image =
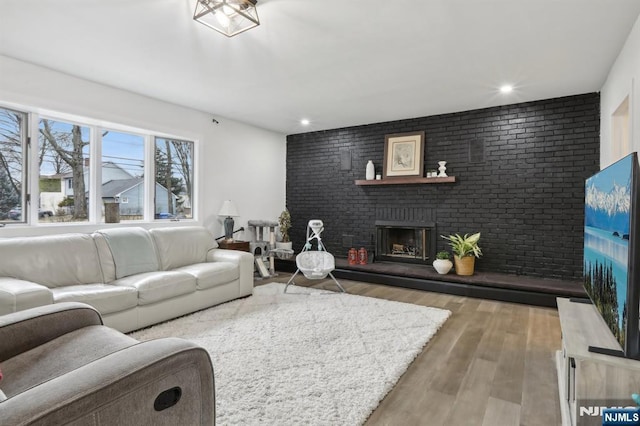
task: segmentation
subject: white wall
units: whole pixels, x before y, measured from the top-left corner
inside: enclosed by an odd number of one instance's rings
[[[612,115],[628,95],[629,99],[629,114],[631,130],[631,142],[629,152],[640,151],[640,16],[636,21],[622,50],[613,65],[601,90],[601,142],[600,165],[602,169],[625,155],[621,154],[615,158],[612,142]]]
[[[235,202],[241,217],[236,218],[236,227],[245,226],[249,219],[276,219],[285,206],[286,150],[286,136],[217,116],[218,124],[212,123],[213,115],[74,77],[0,55],[0,102],[86,117],[187,138],[198,141],[196,156],[198,177],[196,214],[197,222],[211,230],[215,236],[223,235],[222,226],[217,214],[225,198]],[[55,225],[31,227],[17,225],[8,225],[0,230],[0,237],[68,232],[86,232],[109,225]],[[244,234],[238,233],[235,238],[242,239]]]

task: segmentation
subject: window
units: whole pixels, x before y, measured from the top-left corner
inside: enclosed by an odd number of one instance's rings
[[[27,114],[0,107],[0,222],[26,222],[25,208],[26,200],[26,166]]]
[[[193,162],[194,142],[155,137],[155,206],[154,210],[156,219],[189,218],[193,218],[192,196],[193,192]]]
[[[89,134],[89,127],[66,122],[47,119],[41,119],[39,123],[39,134],[38,155],[40,179],[57,177],[71,180],[71,188],[64,193],[62,191],[55,193],[41,193],[39,203],[41,209],[38,216],[40,222],[72,222],[89,221],[89,151],[90,147]]]
[[[0,224],[23,224],[34,225],[54,223],[105,223],[105,203],[117,203],[120,221],[135,221],[159,219],[193,219],[194,156],[196,143],[115,123],[107,124],[97,120],[50,112],[42,113],[28,110],[18,111],[8,106],[0,106]]]
[[[145,165],[144,161],[145,149],[145,140],[143,136],[110,130],[101,130],[102,140],[102,180],[101,191],[102,203],[119,202],[120,220],[144,220],[145,191],[144,178]],[[101,218],[104,222],[104,207]]]

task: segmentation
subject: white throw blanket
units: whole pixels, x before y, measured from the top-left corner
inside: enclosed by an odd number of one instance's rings
[[[129,228],[125,229],[108,229],[97,231],[104,236],[108,244],[114,259],[116,274],[116,278],[119,279],[133,274],[156,271],[159,269],[159,264],[152,238],[148,231],[142,228]]]

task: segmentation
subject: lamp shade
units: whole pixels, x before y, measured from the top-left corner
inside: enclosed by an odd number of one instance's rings
[[[234,203],[230,200],[225,200],[218,214],[219,216],[228,217],[235,217],[239,216],[238,212]]]

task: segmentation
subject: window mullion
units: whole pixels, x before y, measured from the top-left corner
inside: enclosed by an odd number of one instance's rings
[[[24,169],[26,172],[26,176],[24,176],[25,188],[28,188],[28,193],[30,197],[30,203],[25,204],[27,217],[24,217],[29,225],[38,225],[38,213],[40,192],[39,189],[39,163],[38,159],[39,147],[39,124],[40,116],[36,113],[27,114],[27,126],[25,126],[24,145],[26,163]],[[26,144],[29,137],[30,139],[30,144]]]
[[[199,217],[198,211],[200,203],[198,202],[200,198],[199,189],[199,182],[200,180],[198,175],[200,172],[200,168],[194,165],[199,164],[200,150],[200,144],[193,140],[192,175],[192,193],[188,195],[191,197],[191,219],[197,220],[200,216]]]
[[[90,217],[89,219],[91,223],[100,223],[102,216],[102,197],[101,193],[102,185],[102,169],[101,146],[102,144],[101,129],[95,126],[90,126],[90,150],[89,185],[90,189],[89,192],[90,196],[89,201],[90,205],[89,209],[90,213]]]
[[[144,173],[145,179],[144,181],[145,189],[144,221],[153,221],[155,217],[155,138],[149,135],[145,135],[145,169]]]

